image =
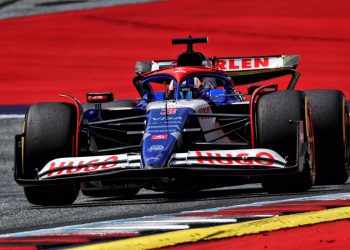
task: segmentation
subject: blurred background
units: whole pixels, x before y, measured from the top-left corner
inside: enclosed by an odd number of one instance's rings
[[[59,101],[58,93],[72,94],[85,101],[85,92],[106,91],[113,91],[116,99],[138,96],[132,84],[135,62],[139,60],[174,59],[186,49],[182,46],[171,46],[171,39],[176,37],[199,36],[209,36],[209,43],[197,45],[195,49],[201,51],[208,57],[296,54],[301,56],[299,70],[301,74],[297,89],[333,88],[341,89],[350,98],[350,31],[350,1],[344,0],[331,1],[327,0],[291,1],[263,0],[191,0],[163,0],[159,1],[125,0],[74,0],[70,1],[26,0],[0,0],[0,105],[29,104],[44,101]]]

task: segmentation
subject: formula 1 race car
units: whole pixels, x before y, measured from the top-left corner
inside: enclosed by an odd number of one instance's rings
[[[349,118],[347,100],[340,90],[319,90],[299,91],[294,89],[300,74],[295,70],[300,60],[298,55],[285,56],[281,55],[275,56],[208,58],[202,53],[194,51],[193,43],[207,43],[207,38],[189,38],[173,39],[173,44],[186,44],[188,49],[175,60],[162,60],[136,63],[136,75],[133,82],[141,98],[129,100],[114,100],[112,92],[87,94],[87,104],[82,105],[75,97],[62,95],[68,102],[33,104],[28,110],[25,117],[22,134],[15,137],[15,181],[22,186],[29,203],[41,205],[65,205],[73,203],[81,190],[84,195],[93,197],[116,196],[131,196],[137,194],[141,188],[164,192],[193,192],[205,189],[251,183],[262,183],[262,187],[269,193],[292,192],[304,192],[316,184],[340,184],[347,181],[349,174]],[[280,86],[269,80],[291,75],[285,90],[279,90]]]

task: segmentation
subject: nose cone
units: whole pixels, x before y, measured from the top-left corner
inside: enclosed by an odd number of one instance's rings
[[[159,168],[166,167],[169,160],[176,147],[181,145],[181,132],[187,119],[188,115],[192,110],[188,108],[173,108],[166,111],[162,108],[149,110],[147,123],[145,133],[143,138],[141,159],[144,168]]]
[[[150,134],[145,136],[142,150],[142,154],[143,166],[146,168],[157,168],[166,167],[168,160],[172,153],[175,147],[177,142],[177,138],[175,134],[170,134],[165,133],[163,134]]]

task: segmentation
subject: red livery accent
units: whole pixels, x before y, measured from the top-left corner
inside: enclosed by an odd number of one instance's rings
[[[250,122],[251,124],[255,124],[255,105],[261,95],[277,91],[277,87],[278,88],[276,84],[268,84],[258,88],[254,91],[250,100]],[[255,148],[255,141],[256,135],[255,126],[251,126],[251,138],[252,148]]]
[[[260,152],[255,155],[250,155],[246,153],[238,153],[237,155],[227,154],[215,153],[215,157],[211,152],[206,152],[196,151],[196,155],[199,157],[208,157],[208,159],[204,158],[197,159],[198,163],[202,164],[207,163],[214,165],[251,165],[258,164],[256,165],[270,166],[274,163],[271,161],[276,159],[270,153],[266,152]],[[264,160],[258,159],[245,159],[248,157],[264,158]],[[234,159],[234,160],[231,158],[243,158],[241,159]],[[204,153],[207,155],[202,155],[202,153]],[[230,158],[228,159],[221,159],[223,158]]]
[[[236,155],[238,156],[236,157],[242,157],[242,160],[236,160],[236,164],[237,163],[244,165],[243,164],[251,165],[253,164],[253,160],[244,159],[250,155],[246,153],[241,153]]]
[[[247,58],[243,58],[242,61],[242,68],[247,69],[248,68],[252,68],[251,61],[251,59]]]
[[[255,68],[264,67],[268,67],[269,65],[269,58],[265,57],[267,58],[255,58],[254,62],[254,66]]]
[[[163,140],[168,138],[168,134],[160,134],[158,135],[152,135],[151,139],[154,140]]]
[[[76,113],[77,111],[76,118],[76,123],[75,142],[75,156],[78,156],[79,154],[79,146],[80,128],[82,118],[83,110],[82,106],[79,100],[76,98],[72,96],[64,94],[61,94],[58,96],[69,99],[71,103],[73,103],[76,108]]]
[[[271,160],[275,160],[275,158],[270,154],[266,152],[261,152],[255,155],[257,156],[255,157],[260,158],[269,158]],[[255,162],[262,165],[269,166],[273,164],[272,161],[266,161],[264,162],[258,159],[256,159]]]
[[[168,108],[166,109],[162,109],[160,114],[163,115],[167,115],[165,114],[172,115],[176,114],[177,109],[175,108]]]

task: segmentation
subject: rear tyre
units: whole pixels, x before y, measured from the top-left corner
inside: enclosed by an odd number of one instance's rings
[[[316,184],[342,184],[346,182],[349,176],[349,113],[346,99],[343,93],[337,90],[314,90],[305,92],[310,99],[311,105],[312,120],[313,124],[315,139],[315,156],[317,167]]]
[[[23,164],[24,176],[27,178],[36,178],[37,174],[46,163],[53,159],[63,157],[73,156],[76,122],[76,112],[73,105],[65,103],[39,103],[31,106],[28,111],[25,118],[24,129],[25,137],[23,147]],[[79,191],[79,185],[72,184],[66,185],[42,186],[23,187],[27,199],[31,204],[48,206],[51,205],[65,205],[72,204],[77,198]]]
[[[297,131],[298,121],[302,121],[304,125],[303,129],[304,131],[305,155],[305,160],[303,166],[298,166],[303,170],[295,174],[280,176],[267,176],[262,179],[262,185],[265,190],[270,193],[297,192],[301,192],[306,191],[311,188],[315,181],[315,168],[313,154],[313,137],[310,119],[309,104],[308,100],[303,92],[290,90],[276,92],[262,96],[258,101],[257,106],[256,126],[257,136],[257,143],[259,148],[266,148],[274,150],[283,157],[287,157],[288,166],[300,164],[296,162],[297,148]]]

